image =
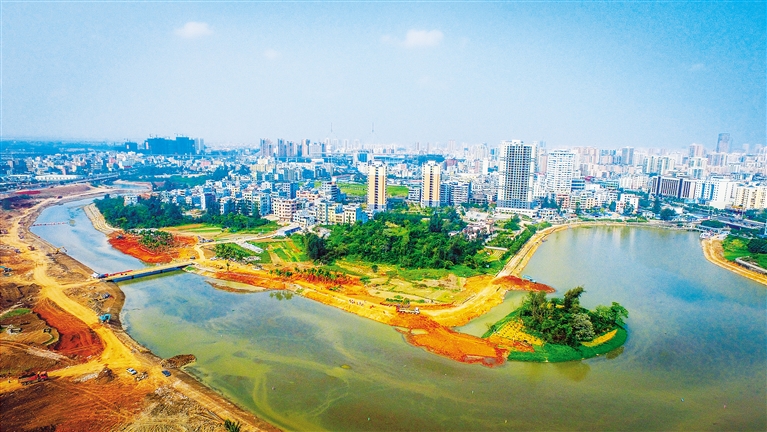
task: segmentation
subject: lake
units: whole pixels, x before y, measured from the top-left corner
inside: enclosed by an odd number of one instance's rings
[[[496,368],[461,364],[411,346],[391,327],[297,296],[288,299],[274,292],[236,293],[215,290],[203,276],[178,272],[119,284],[127,296],[122,319],[130,335],[162,358],[191,352],[199,360],[186,370],[254,414],[283,428],[295,430],[767,430],[767,288],[706,262],[695,233],[644,228],[602,228],[578,228],[555,233],[540,247],[523,273],[562,292],[580,284],[586,288],[581,304],[589,308],[616,300],[629,310],[627,345],[605,356],[584,361],[555,364],[508,363]],[[34,231],[54,244],[102,251],[103,234],[84,235],[78,207],[54,206],[44,211],[39,221],[54,220],[65,207],[77,225],[58,225],[54,238],[44,226]],[[112,249],[108,256],[81,252],[72,256],[99,271],[137,267]],[[510,293],[503,305],[458,330],[474,334],[515,308],[524,294]]]

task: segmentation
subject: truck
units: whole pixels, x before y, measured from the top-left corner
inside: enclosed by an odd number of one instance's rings
[[[47,372],[43,371],[42,372],[32,373],[23,375],[17,379],[23,385],[27,385],[39,382],[48,380],[48,376]]]

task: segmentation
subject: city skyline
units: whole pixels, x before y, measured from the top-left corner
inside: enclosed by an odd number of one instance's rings
[[[2,138],[42,138],[88,140],[137,140],[150,135],[202,137],[210,144],[257,144],[261,138],[360,140],[363,144],[468,143],[545,140],[551,148],[583,146],[681,148],[696,142],[715,149],[719,133],[729,133],[733,149],[745,144],[765,144],[765,3],[658,4],[484,3],[468,5],[407,3],[317,4],[284,4],[8,3],[2,3]]]

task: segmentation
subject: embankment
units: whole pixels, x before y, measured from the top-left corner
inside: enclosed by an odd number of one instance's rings
[[[701,244],[705,258],[710,262],[721,267],[753,281],[767,286],[767,275],[762,274],[744,267],[736,263],[729,261],[724,258],[722,244],[721,240],[710,238],[701,240]]]

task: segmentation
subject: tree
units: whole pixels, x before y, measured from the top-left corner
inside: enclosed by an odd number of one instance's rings
[[[575,332],[575,336],[578,341],[585,341],[592,340],[595,336],[594,328],[590,318],[588,314],[584,313],[578,313],[573,316],[572,321],[572,326]]]
[[[371,267],[371,269],[373,273],[377,273],[379,269],[378,266],[379,265],[373,264]]]
[[[665,221],[669,221],[673,219],[676,217],[676,213],[673,209],[669,208],[665,208],[660,211],[660,219]]]
[[[628,216],[633,214],[635,209],[634,208],[632,204],[626,203],[624,207],[624,210],[623,215]]]
[[[238,422],[233,421],[228,419],[227,418],[224,422],[224,428],[225,428],[227,432],[240,432],[241,428],[241,424]]]
[[[661,213],[661,202],[660,198],[656,196],[656,197],[653,204],[652,211],[653,213],[657,215]]]
[[[569,290],[565,293],[564,300],[564,309],[568,311],[576,311],[580,309],[579,298],[585,291],[582,286],[579,286]]]
[[[327,252],[324,240],[318,236],[312,233],[308,233],[304,238],[304,247],[306,251],[308,257],[313,260],[319,260],[323,258]]]
[[[615,201],[611,201],[609,205],[609,209],[611,212],[615,212],[616,211],[616,207],[617,205]]]

